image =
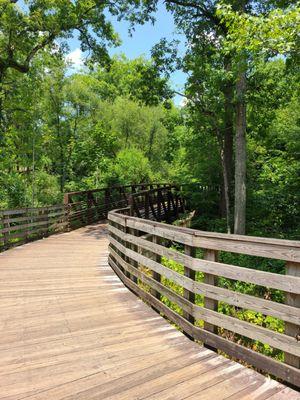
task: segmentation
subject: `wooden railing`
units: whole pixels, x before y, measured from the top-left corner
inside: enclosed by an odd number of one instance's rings
[[[169,184],[161,184],[157,183],[149,184],[143,183],[145,184],[123,185],[113,186],[105,188],[83,191],[72,192],[64,194],[64,203],[68,210],[68,218],[71,229],[98,221],[107,217],[108,211],[126,206],[130,195],[144,191],[148,191],[155,188],[162,188],[169,187]]]
[[[183,203],[174,187],[168,184],[141,184],[139,185],[113,186],[109,188],[104,188],[86,191],[66,193],[64,197],[64,204],[59,204],[54,206],[4,210],[0,210],[0,251],[34,240],[42,238],[60,232],[68,231],[76,228],[82,226],[102,220],[107,218],[108,211],[118,207],[122,207],[127,206],[130,202],[135,205],[137,211],[143,212],[157,220],[173,220],[174,215],[181,211],[183,207]],[[150,214],[155,210],[152,205],[156,202],[155,196],[159,198],[157,205],[159,206],[155,215]],[[147,199],[148,203],[143,206],[143,200]],[[161,206],[162,211],[158,212]]]
[[[5,250],[16,245],[37,239],[38,238],[45,237],[55,233],[64,231],[68,228],[67,209],[63,204],[60,204],[52,206],[33,208],[29,208],[6,210],[0,210],[0,251]]]
[[[109,263],[125,285],[181,329],[192,339],[203,342],[207,347],[220,351],[277,377],[300,388],[300,242],[206,232],[183,228],[136,217],[138,213],[133,204],[128,207],[108,213],[110,238],[109,255]],[[258,265],[262,258],[281,260],[285,262],[285,275],[218,262],[218,254],[229,252],[256,257]],[[229,289],[219,283],[220,277],[278,290],[285,294],[285,304],[279,302]],[[263,322],[259,325],[238,318],[237,313],[241,310],[249,310],[284,321],[284,333],[266,328]],[[268,345],[284,353],[284,363],[241,344],[241,338],[246,338]],[[233,316],[222,312],[228,307],[234,310]]]
[[[157,188],[153,188],[149,190],[144,190],[127,196],[131,214],[143,218],[158,221],[162,221],[171,222],[178,218],[179,214],[184,212],[185,208],[183,199],[180,194],[180,188],[173,185],[166,186]]]

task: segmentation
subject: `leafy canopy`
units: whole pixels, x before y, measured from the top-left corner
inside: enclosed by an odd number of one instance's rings
[[[257,15],[246,13],[239,13],[233,10],[231,5],[223,3],[218,4],[217,10],[216,14],[226,26],[228,31],[224,44],[224,50],[230,51],[234,50],[240,52],[246,50],[256,53],[263,54],[268,53],[272,55],[281,54],[285,54],[296,51],[299,47],[300,11],[300,1],[283,9],[278,8],[272,9],[268,14]]]
[[[82,50],[91,52],[95,59],[104,62],[108,60],[107,45],[119,45],[119,39],[107,17],[108,14],[123,18],[130,18],[130,14],[134,12],[132,6],[136,1],[127,1],[125,6],[124,2],[120,0],[109,1],[105,0],[25,0],[21,6],[17,0],[0,0],[0,79],[7,69],[11,68],[23,73],[27,73],[31,63],[36,54],[47,47],[53,50],[65,45],[65,40],[70,39],[76,32],[81,43]]]

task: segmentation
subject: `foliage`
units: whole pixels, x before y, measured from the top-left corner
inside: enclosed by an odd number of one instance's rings
[[[233,10],[231,5],[223,3],[218,4],[217,14],[225,24],[229,31],[224,46],[228,52],[233,50],[242,51],[246,49],[251,52],[263,54],[265,53],[274,54],[286,54],[292,52],[296,52],[299,45],[300,11],[300,3],[296,1],[296,4],[290,4],[290,6],[284,9],[277,8],[272,10],[266,15],[251,15],[244,13],[239,13]]]
[[[177,152],[179,135],[183,136],[185,129],[180,115],[180,111],[170,104],[166,108],[165,101],[170,96],[166,80],[151,75],[151,80],[146,78],[149,71],[153,71],[153,66],[142,58],[130,61],[123,56],[112,60],[112,69],[107,69],[97,66],[92,70],[69,75],[68,66],[62,54],[50,57],[42,55],[36,57],[29,73],[24,76],[13,72],[9,73],[10,78],[15,80],[13,91],[8,92],[3,105],[6,111],[6,130],[1,151],[0,165],[6,179],[0,191],[3,207],[31,205],[50,204],[61,199],[63,191],[84,188],[98,187],[112,182],[127,183],[166,179],[171,174],[170,161],[170,151]],[[48,189],[48,195],[40,186],[43,176]],[[11,176],[16,177],[13,187],[9,182]],[[148,93],[148,97],[144,98],[143,92]],[[58,183],[60,194],[56,193]]]
[[[185,2],[174,0],[165,0],[166,9],[173,15],[177,30],[185,36],[187,52],[180,58],[176,41],[169,43],[165,38],[153,48],[151,61],[141,57],[130,61],[124,54],[109,59],[107,46],[119,44],[119,40],[109,20],[109,15],[128,20],[132,25],[154,20],[159,0],[131,0],[108,3],[89,0],[23,1],[0,0],[0,208],[47,205],[61,202],[65,191],[96,188],[105,185],[165,181],[188,183],[184,190],[189,206],[196,210],[192,228],[224,232],[233,224],[234,163],[240,154],[234,154],[237,129],[238,104],[241,100],[236,86],[241,73],[245,76],[247,89],[244,93],[247,127],[247,233],[253,235],[300,239],[299,189],[300,185],[299,54],[299,2],[286,0],[246,1],[243,11],[238,0]],[[283,274],[283,262],[220,252],[220,260],[225,263]],[[220,302],[218,311],[281,332],[283,321],[249,310],[242,310]],[[219,286],[283,303],[283,292],[221,278]],[[68,40],[78,33],[82,50],[91,52],[85,68],[72,74],[66,59]],[[184,90],[180,94],[185,100],[181,108],[173,104],[169,80],[170,74],[178,68],[188,74]],[[283,355],[264,344],[220,330],[221,334],[278,359]],[[163,265],[183,274],[183,266],[164,258]],[[182,295],[183,288],[164,278],[164,284]],[[224,205],[226,178],[228,182],[228,211]],[[178,312],[183,311],[164,297],[163,301]],[[203,306],[203,296],[196,295],[196,303]],[[215,190],[202,190],[199,186],[210,186]],[[203,274],[197,273],[197,280],[203,280]],[[204,321],[196,321],[200,327]],[[199,250],[197,257],[204,256]]]
[[[142,151],[135,148],[128,148],[120,151],[117,155],[113,165],[111,167],[109,174],[106,178],[107,186],[112,182],[117,182],[120,184],[128,184],[133,183],[135,184],[143,182],[152,182],[152,173],[150,163],[146,156],[144,155]]]

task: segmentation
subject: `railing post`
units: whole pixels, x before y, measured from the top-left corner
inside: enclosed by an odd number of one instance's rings
[[[4,232],[3,235],[3,246],[4,250],[7,250],[9,247],[9,232]],[[6,215],[3,215],[3,229],[7,229],[9,226],[10,225],[6,222],[5,221],[7,217]]]
[[[89,192],[87,192],[87,223],[89,224],[93,222],[93,218],[92,201],[92,194]]]
[[[183,297],[188,300],[192,303],[194,304],[195,302],[195,293],[190,291],[189,290],[184,288],[183,293]],[[190,269],[188,265],[184,265],[184,276],[185,276],[193,280],[195,280],[195,271],[191,269]],[[196,253],[196,248],[193,247],[188,245],[185,245],[184,250],[185,248],[185,254],[192,257],[195,257]],[[195,320],[193,316],[187,312],[183,310],[183,315],[190,323],[194,324]],[[187,335],[191,340],[195,339],[189,335]]]
[[[65,192],[63,202],[65,209],[65,219],[66,225],[65,229],[68,233],[71,229],[70,212],[69,195],[70,194],[66,193]]]
[[[121,229],[124,233],[126,235],[128,233],[127,220],[125,217],[124,222],[125,220],[125,224]],[[121,240],[122,244],[127,248],[130,248],[130,244],[123,238],[123,240]],[[124,260],[129,264],[131,264],[130,259],[128,256],[124,255]],[[125,275],[129,278],[131,279],[131,276],[129,272],[127,271],[125,271]]]
[[[167,221],[170,222],[171,218],[171,202],[170,193],[168,189],[167,194]]]
[[[28,207],[25,212],[25,218],[26,216],[25,224],[29,225],[30,221],[28,209]],[[31,228],[27,227],[25,232],[26,232],[25,238],[25,242],[28,242],[29,241],[29,237],[30,229]]]
[[[204,297],[204,307],[214,311],[218,311],[218,301],[207,297]],[[218,256],[218,252],[216,250],[206,249],[204,251],[204,259],[210,261],[217,261]],[[217,278],[216,276],[211,274],[205,273],[204,276],[204,283],[209,284],[215,286],[217,286]],[[207,322],[204,322],[204,329],[216,334],[218,333],[218,328],[214,325]],[[216,349],[210,346],[206,345],[205,347],[206,347],[212,350],[216,351]]]
[[[133,196],[132,194],[128,194],[127,197],[127,204],[130,209],[129,210],[129,214],[130,216],[134,216],[134,203]]]
[[[8,242],[8,238],[7,233],[2,232],[4,233],[2,233],[3,237],[3,250],[7,250]],[[1,215],[3,229],[6,229],[7,228],[7,224],[5,222],[6,217],[3,213],[2,216]]]
[[[154,271],[152,271],[152,278],[157,281],[160,282],[161,282],[161,275],[158,273]],[[151,294],[155,297],[160,300],[161,298],[161,294],[157,291],[155,289],[151,289]],[[152,237],[152,242],[155,244],[159,244],[160,242],[160,238],[154,235]],[[161,256],[156,254],[155,253],[153,258],[157,263],[161,263]]]
[[[128,247],[132,250],[136,252],[138,252],[138,246],[134,244],[127,242],[127,247]],[[127,233],[132,235],[133,236],[139,236],[135,233],[139,232],[132,228],[127,228]],[[139,265],[137,261],[133,260],[131,260],[131,265],[137,269],[138,269],[138,265]],[[137,284],[138,282],[137,276],[131,275],[131,280],[135,283]]]
[[[108,216],[110,201],[110,190],[111,189],[107,188],[105,190],[104,198],[105,196],[104,202],[105,200],[105,214],[106,218]]]
[[[144,205],[145,209],[145,219],[149,219],[149,194],[147,191],[145,194],[145,201]]]
[[[285,334],[293,337],[300,341],[300,326],[298,325],[286,322],[285,325]],[[300,263],[294,262],[286,262],[286,275],[290,275],[300,277]],[[288,305],[295,307],[300,308],[300,294],[286,293],[286,297],[285,302]],[[290,365],[299,369],[300,367],[300,357],[293,355],[289,353],[285,353],[284,358],[285,363]]]
[[[125,219],[125,228],[124,230],[125,234],[129,234],[133,236],[136,236],[136,230],[127,226],[127,219]],[[126,247],[136,252],[138,252],[138,246],[131,243],[125,240],[124,244]],[[133,215],[133,211],[132,204],[133,200],[132,195],[127,195],[127,201],[130,208],[129,211],[129,215]],[[138,264],[135,260],[131,260],[127,257],[125,257],[125,261],[130,264],[137,269],[138,269]],[[137,284],[138,281],[136,277],[127,272],[126,273],[126,274],[133,282]]]
[[[156,196],[157,198],[157,220],[160,221],[161,221],[161,200],[160,191],[158,188]]]
[[[45,226],[46,230],[45,231],[45,235],[46,237],[49,236],[50,232],[49,227],[50,227],[49,222],[49,212],[48,207],[44,210],[44,215],[46,216],[42,219],[46,222]]]

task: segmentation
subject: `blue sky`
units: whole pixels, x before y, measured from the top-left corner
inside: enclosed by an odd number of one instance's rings
[[[184,53],[184,37],[176,33],[176,29],[173,22],[173,18],[171,14],[167,12],[163,4],[160,4],[156,17],[156,22],[153,26],[150,22],[142,26],[137,26],[131,37],[128,32],[129,25],[125,22],[119,22],[115,20],[112,20],[115,29],[122,41],[122,45],[119,47],[110,49],[110,54],[113,55],[123,53],[129,58],[134,58],[143,55],[148,58],[150,57],[151,48],[163,37],[171,40],[176,38],[181,40],[180,52]],[[81,54],[79,40],[73,39],[69,40],[70,52],[69,59],[74,62],[74,67],[79,67]],[[186,78],[185,74],[179,71],[172,74],[171,81],[172,87],[179,91],[181,91],[184,85]],[[181,102],[182,98],[176,95],[175,101],[178,105]]]

